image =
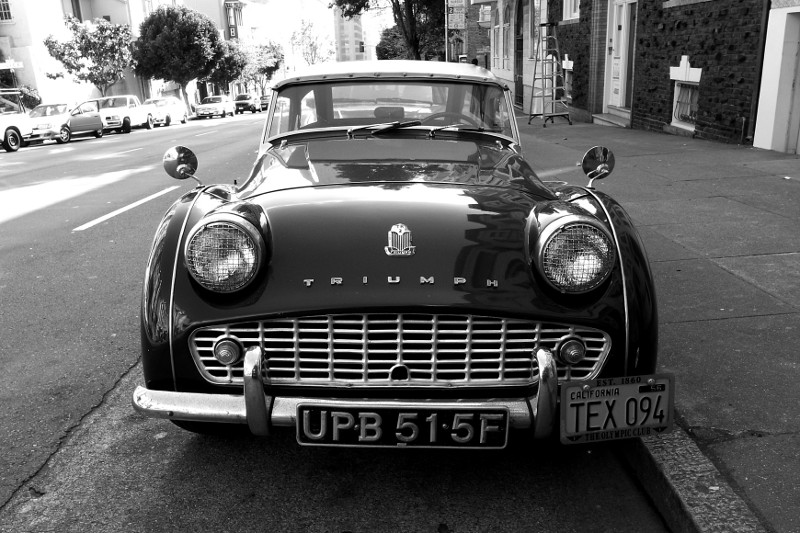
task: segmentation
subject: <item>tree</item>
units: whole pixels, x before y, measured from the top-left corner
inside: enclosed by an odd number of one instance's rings
[[[379,60],[402,59],[408,58],[408,51],[400,31],[396,26],[382,30],[380,41],[376,46],[376,56]]]
[[[252,84],[257,87],[261,95],[265,92],[268,82],[277,70],[281,67],[284,60],[284,55],[280,45],[271,42],[265,43],[251,43],[244,48],[248,58],[248,63],[241,77],[247,85]]]
[[[330,7],[337,6],[345,18],[350,19],[376,7],[383,2],[388,3],[392,10],[393,17],[397,28],[405,44],[408,59],[424,59],[423,51],[430,57],[441,55],[438,51],[432,54],[431,46],[436,42],[435,32],[444,33],[445,0],[332,0]],[[438,40],[443,43],[443,37]]]
[[[232,82],[239,78],[245,70],[248,64],[248,56],[238,43],[229,41],[220,41],[221,52],[221,56],[217,62],[215,68],[205,80],[227,87]]]
[[[132,56],[131,52],[132,34],[129,26],[114,24],[100,18],[90,21],[80,22],[77,18],[67,15],[64,22],[72,35],[71,39],[62,43],[51,34],[44,40],[44,44],[51,56],[61,62],[67,72],[79,80],[93,84],[103,96],[112,85],[124,78],[124,71],[132,65]]]
[[[293,32],[291,38],[292,49],[299,50],[306,63],[310,65],[327,61],[333,57],[334,53],[331,43],[322,38],[314,29],[313,23],[307,20],[302,20],[300,30]]]
[[[133,57],[136,63],[135,72],[144,77],[171,80],[179,85],[182,97],[187,103],[186,84],[195,79],[204,79],[210,76],[223,54],[219,33],[213,21],[207,16],[184,6],[162,6],[148,16],[140,25],[140,37],[134,42]]]

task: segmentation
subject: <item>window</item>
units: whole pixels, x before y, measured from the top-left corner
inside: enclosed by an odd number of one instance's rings
[[[529,57],[534,59],[539,45],[538,41],[540,37],[541,9],[541,0],[532,0],[530,3],[530,36]]]
[[[580,0],[564,0],[563,5],[563,20],[571,20],[579,18],[579,14]]]
[[[504,10],[503,21],[503,42],[502,46],[503,52],[503,68],[508,70],[509,66],[508,64],[510,53],[510,30],[511,8],[509,4],[507,4]]]
[[[499,38],[500,26],[499,13],[496,6],[493,8],[492,17],[493,24],[491,48],[493,54],[492,61],[492,67],[499,67],[499,54],[500,42]]]
[[[13,20],[10,7],[10,0],[0,0],[0,21],[9,21]]]

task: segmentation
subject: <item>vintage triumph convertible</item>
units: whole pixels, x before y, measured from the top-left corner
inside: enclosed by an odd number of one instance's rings
[[[200,185],[173,204],[157,228],[144,282],[141,329],[144,384],[134,391],[133,406],[144,415],[169,419],[179,426],[196,432],[219,432],[244,423],[257,436],[293,427],[300,445],[410,447],[503,448],[517,431],[577,443],[657,434],[673,426],[674,377],[657,373],[657,310],[651,271],[640,239],[623,207],[592,185],[611,172],[615,158],[605,147],[590,148],[582,163],[590,181],[587,187],[541,182],[523,156],[509,88],[490,72],[474,65],[404,61],[324,64],[275,84],[257,158],[249,176],[238,185]],[[164,167],[175,179],[195,178],[199,160],[188,148],[174,147],[165,154]]]

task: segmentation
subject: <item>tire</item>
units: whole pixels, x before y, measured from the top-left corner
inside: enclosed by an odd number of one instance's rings
[[[182,124],[186,124],[188,121],[188,116],[185,112],[181,120],[181,122]]]
[[[149,130],[153,129],[154,125],[154,121],[153,120],[152,115],[148,115],[147,118],[145,125],[145,128]]]
[[[102,138],[104,134],[104,130],[101,128],[93,132],[93,134],[95,138]]]
[[[14,152],[18,151],[22,144],[23,139],[17,130],[13,129],[8,129],[5,133],[2,143],[3,147],[6,152]]]
[[[165,119],[164,126],[168,126],[167,127],[171,125],[171,115],[167,115]]]
[[[131,132],[132,127],[130,118],[127,117],[123,119],[123,123],[122,125],[121,132],[127,134]]]
[[[55,139],[58,144],[62,144],[67,143],[71,140],[71,131],[69,127],[65,125],[63,125],[60,130],[58,135]]]

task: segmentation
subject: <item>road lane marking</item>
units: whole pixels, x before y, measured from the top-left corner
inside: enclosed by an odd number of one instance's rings
[[[147,166],[138,168],[116,171],[89,177],[71,177],[0,191],[0,223],[5,222],[78,196],[117,182],[135,174],[152,171],[154,166]]]
[[[118,215],[134,208],[180,187],[178,186],[172,186],[126,206],[105,215],[73,229],[72,232],[82,231],[92,227]]]
[[[217,133],[217,130],[213,130],[211,131],[205,132],[197,134],[195,134],[195,137],[203,136],[211,134]]]

